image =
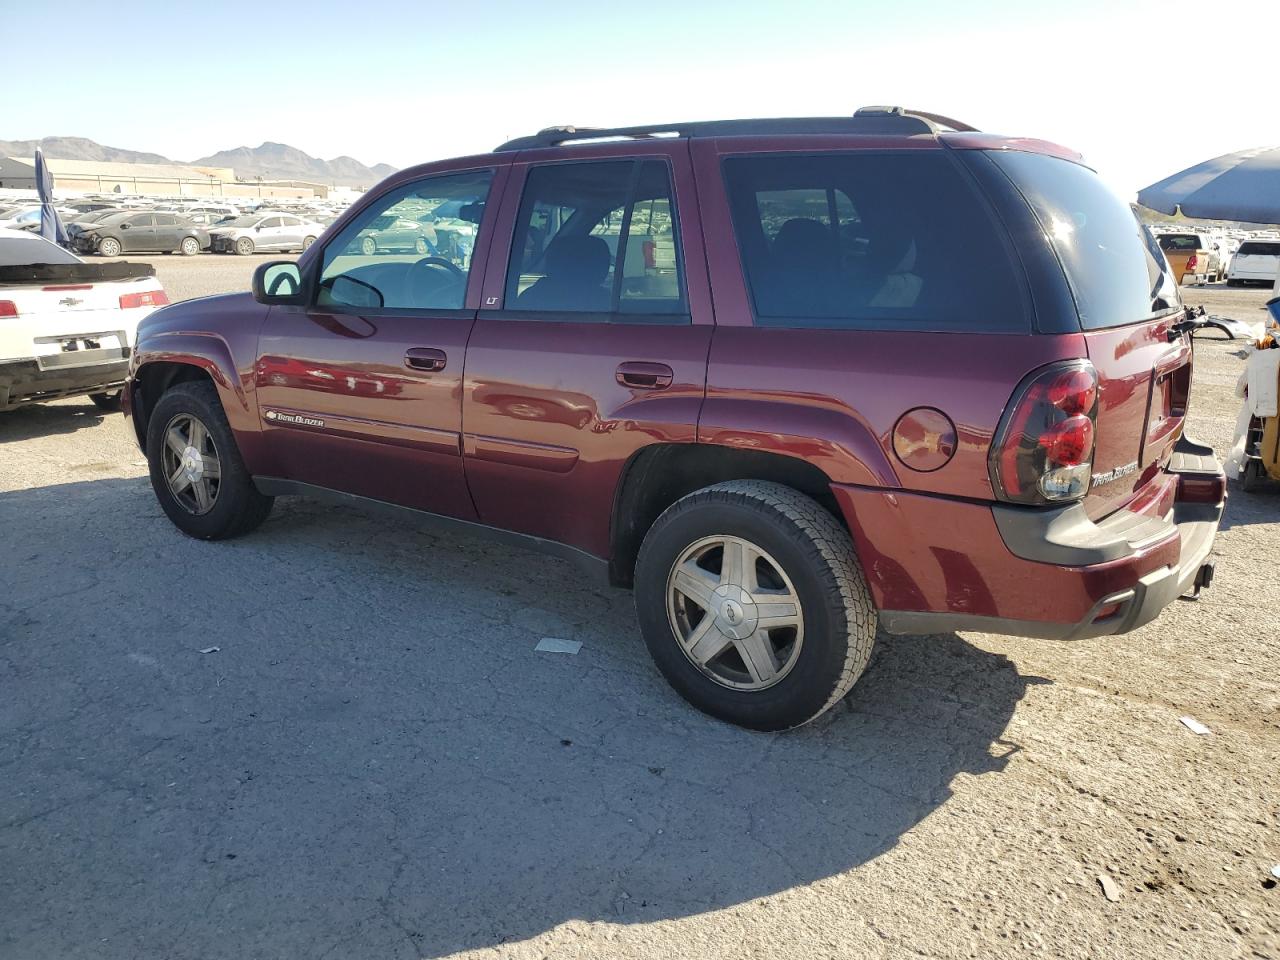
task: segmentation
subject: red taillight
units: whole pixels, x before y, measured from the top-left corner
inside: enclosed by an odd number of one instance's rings
[[[17,304],[12,301],[6,300],[0,300],[0,317],[14,317],[18,316]]]
[[[1198,263],[1198,259],[1196,254],[1192,254],[1188,259],[1186,265],[1186,270],[1192,270],[1196,268]]]
[[[161,306],[166,305],[170,302],[166,294],[161,290],[122,294],[119,299],[120,309],[128,309],[149,306]]]
[[[1078,499],[1087,493],[1090,481],[1098,396],[1097,372],[1087,360],[1056,363],[1032,374],[1020,386],[996,436],[988,462],[993,486],[1001,498],[1020,503],[1041,503]]]

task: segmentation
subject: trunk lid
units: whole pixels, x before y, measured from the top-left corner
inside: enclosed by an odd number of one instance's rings
[[[1192,349],[1186,335],[1169,340],[1169,331],[1179,314],[1128,327],[1091,331],[1085,334],[1086,349],[1098,375],[1099,393],[1091,487],[1085,501],[1087,513],[1096,520],[1129,503],[1160,476],[1184,427],[1192,374]]]

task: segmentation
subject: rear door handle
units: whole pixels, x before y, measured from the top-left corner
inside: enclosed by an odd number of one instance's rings
[[[636,389],[663,389],[671,385],[673,378],[673,370],[665,364],[652,362],[631,361],[620,364],[616,372],[616,379],[619,384]]]
[[[406,350],[404,361],[406,367],[414,369],[429,371],[440,371],[445,368],[447,361],[447,356],[444,351],[433,348],[416,347]]]

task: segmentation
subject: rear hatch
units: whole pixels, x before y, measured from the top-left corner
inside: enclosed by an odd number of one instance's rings
[[[1232,272],[1245,275],[1245,278],[1275,276],[1280,260],[1280,241],[1245,241],[1237,251],[1232,261]]]
[[[1089,357],[1097,372],[1099,389],[1091,486],[1084,503],[1090,518],[1098,519],[1122,507],[1165,510],[1172,495],[1164,468],[1183,429],[1192,374],[1192,350],[1187,336],[1168,338],[1173,323],[1183,317],[1178,287],[1165,255],[1127,203],[1112,193],[1094,173],[1083,165],[1047,155],[1007,151],[991,155],[1029,204],[1060,263],[1075,302]]]

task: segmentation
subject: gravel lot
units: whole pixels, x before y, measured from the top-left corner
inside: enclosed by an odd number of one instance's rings
[[[1218,547],[1216,584],[1199,603],[1176,603],[1155,623],[1127,637],[1064,644],[973,634],[881,639],[870,672],[826,719],[793,735],[756,735],[708,720],[683,704],[648,663],[627,593],[580,584],[573,567],[544,557],[308,502],[283,500],[262,530],[243,540],[212,545],[184,539],[160,513],[123,421],[73,399],[0,417],[0,520],[7,556],[0,575],[0,958],[115,958],[714,957],[1280,957],[1280,890],[1269,871],[1280,862],[1280,577],[1280,495],[1232,493]],[[1235,414],[1236,345],[1199,341],[1192,433],[1226,451]],[[246,286],[257,257],[155,258],[174,298]],[[1188,289],[1187,301],[1255,322],[1265,290]],[[543,635],[582,640],[576,657],[533,652]],[[1189,713],[1213,731],[1198,737],[1177,720]],[[1098,875],[1114,879],[1120,899],[1104,898]]]

